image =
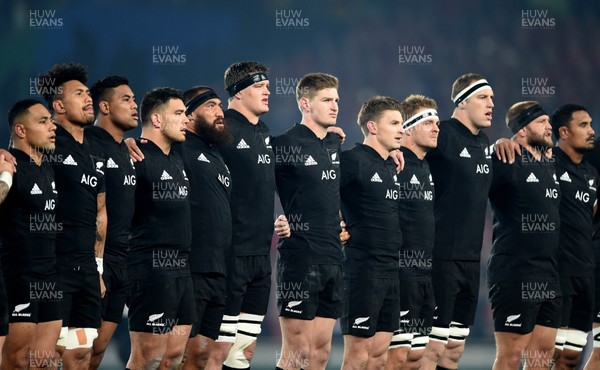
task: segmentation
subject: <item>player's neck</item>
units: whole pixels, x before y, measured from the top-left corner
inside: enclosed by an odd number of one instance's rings
[[[457,120],[464,126],[474,135],[478,135],[480,128],[476,127],[474,123],[469,120],[467,116],[463,114],[460,113],[463,111],[457,111],[456,109],[451,117]]]
[[[320,125],[314,121],[306,118],[307,117],[303,117],[301,124],[304,125],[312,131],[319,139],[323,139],[327,134],[327,127]]]
[[[147,139],[151,141],[160,148],[165,155],[169,155],[172,145],[172,143],[162,135],[160,131],[151,129],[153,127],[143,127],[141,137]]]
[[[17,140],[13,142],[12,147],[21,151],[25,153],[35,162],[37,166],[40,166],[42,162],[43,154],[40,150],[41,149],[31,145],[24,140]]]
[[[364,139],[363,144],[368,146],[375,150],[384,160],[387,160],[389,156],[390,152],[390,151],[383,147],[378,141],[376,136],[370,135]]]
[[[254,125],[257,125],[259,121],[260,116],[253,113],[251,111],[241,104],[238,104],[236,100],[231,100],[228,107],[230,109],[236,110],[239,113],[243,115],[248,121]]]
[[[68,132],[69,132],[74,139],[81,144],[84,139],[84,126],[77,124],[71,122],[59,116],[60,117],[55,117],[55,122]]]
[[[559,141],[557,146],[569,157],[572,162],[576,164],[580,164],[582,162],[583,158],[583,154],[577,151],[573,148],[565,144],[566,143],[563,140]]]
[[[403,146],[407,149],[414,153],[420,160],[424,159],[427,153],[427,150],[425,149],[413,142],[405,142]]]
[[[121,143],[124,137],[124,131],[107,118],[100,117],[95,121],[94,125],[103,129],[111,135],[116,142]]]

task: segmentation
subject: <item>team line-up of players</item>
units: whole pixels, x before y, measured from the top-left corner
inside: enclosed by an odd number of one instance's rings
[[[0,332],[3,368],[98,368],[127,303],[131,348],[127,369],[249,369],[271,290],[270,244],[273,231],[274,193],[278,193],[284,212],[274,223],[279,239],[276,276],[282,343],[276,366],[282,369],[326,368],[334,325],[339,317],[344,338],[343,368],[457,369],[474,318],[479,288],[481,244],[488,198],[494,214],[494,235],[487,280],[492,307],[497,351],[493,369],[518,369],[524,357],[528,368],[574,369],[580,361],[589,330],[600,333],[600,294],[595,294],[594,225],[600,157],[594,150],[594,133],[587,109],[574,103],[561,106],[550,116],[536,101],[517,102],[506,112],[506,124],[514,136],[490,146],[483,129],[492,125],[493,89],[483,76],[470,73],[457,78],[450,93],[455,106],[451,119],[440,123],[435,100],[414,94],[402,101],[377,95],[364,102],[356,118],[365,141],[342,153],[343,130],[335,127],[338,113],[338,78],[326,73],[308,73],[297,83],[296,96],[302,121],[275,138],[260,117],[269,111],[268,68],[255,61],[233,63],[224,73],[224,86],[229,95],[227,111],[212,87],[197,85],[185,91],[159,87],[144,94],[139,109],[127,78],[111,75],[86,88],[87,69],[76,63],[57,64],[40,76],[40,92],[48,105],[33,99],[18,100],[9,111],[10,149],[0,154],[0,235],[3,247]],[[594,340],[594,351],[585,369],[595,369],[600,361],[600,340]],[[125,132],[137,127],[141,117],[141,138],[124,140]]]

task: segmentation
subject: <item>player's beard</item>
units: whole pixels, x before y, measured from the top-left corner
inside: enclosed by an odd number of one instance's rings
[[[229,128],[224,118],[217,118],[212,125],[199,115],[194,122],[194,128],[199,137],[208,142],[212,144],[224,145],[230,143],[233,139],[233,134]],[[217,122],[223,122],[223,129],[218,129],[216,125]]]
[[[527,142],[529,146],[541,152],[545,152],[547,149],[552,147],[552,140],[547,140],[542,136],[540,137],[529,137]]]

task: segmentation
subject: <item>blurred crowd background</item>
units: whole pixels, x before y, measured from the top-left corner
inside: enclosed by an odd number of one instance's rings
[[[112,74],[127,76],[140,104],[144,93],[153,87],[168,86],[184,90],[198,84],[213,86],[227,105],[222,76],[226,67],[237,60],[258,60],[270,68],[270,112],[262,117],[276,136],[301,119],[294,96],[295,83],[307,72],[328,72],[340,78],[340,111],[338,123],[348,134],[344,149],[362,140],[355,118],[361,103],[372,95],[386,95],[401,99],[412,93],[424,94],[437,100],[441,119],[451,116],[450,87],[457,77],[468,72],[482,73],[493,86],[495,97],[493,126],[485,131],[492,141],[509,135],[504,123],[504,115],[510,105],[520,100],[537,100],[550,112],[563,103],[578,103],[587,107],[593,119],[600,120],[597,90],[600,86],[600,2],[580,0],[549,0],[463,1],[423,0],[412,2],[392,0],[378,1],[328,0],[321,1],[273,0],[258,1],[152,0],[119,1],[31,0],[0,0],[0,112],[6,112],[14,101],[26,98],[41,98],[35,88],[36,76],[56,63],[74,61],[87,65],[90,75],[89,86],[99,79]],[[485,266],[491,245],[491,223],[488,216],[483,252],[480,302],[475,326],[467,343],[465,368],[489,368],[493,358],[493,332],[485,282]],[[278,351],[279,329],[276,315],[272,309],[259,340],[256,368],[273,368]],[[126,326],[122,326],[106,367],[120,368],[120,353],[128,353]],[[330,368],[336,367],[341,356],[341,339],[338,334]],[[7,147],[8,128],[0,129],[0,146]],[[139,129],[130,134],[137,137]]]

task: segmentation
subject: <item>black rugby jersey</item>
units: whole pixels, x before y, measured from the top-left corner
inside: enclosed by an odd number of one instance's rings
[[[190,255],[190,267],[192,272],[203,273],[215,273],[226,274],[226,258],[231,247],[232,221],[229,199],[232,187],[231,175],[218,150],[214,145],[210,144],[192,132],[188,131],[185,142],[172,148],[182,156],[190,185],[190,199],[192,227],[192,241]]]
[[[553,160],[545,157],[538,161],[523,147],[522,155],[517,157],[514,164],[505,164],[493,156],[494,175],[489,197],[494,217],[493,244],[488,266],[488,282],[511,281],[522,281],[526,279],[558,282],[558,271],[560,216],[559,212],[560,188],[556,175]]]
[[[106,193],[106,208],[108,221],[106,239],[104,251],[104,263],[113,264],[120,267],[125,268],[127,264],[127,252],[129,241],[129,236],[134,210],[135,187],[136,183],[135,168],[125,142],[118,143],[106,130],[96,126],[89,126],[84,129],[85,139],[89,144],[92,154],[102,159],[105,165],[100,169],[104,174]]]
[[[403,243],[399,258],[400,276],[403,279],[419,280],[429,278],[431,274],[435,228],[434,205],[434,183],[427,161],[419,159],[411,150],[403,147],[401,149],[404,155],[405,165],[403,170],[397,176],[397,182],[399,190],[400,227],[401,227]]]
[[[578,164],[573,163],[570,158],[558,147],[553,148],[555,161],[556,175],[560,184],[561,198],[559,209],[561,222],[560,231],[560,256],[559,263],[561,276],[575,276],[592,277],[594,272],[594,262],[592,242],[593,229],[592,225],[593,219],[593,208],[597,198],[598,174],[597,170],[585,160]]]
[[[481,252],[485,217],[487,204],[487,197],[492,179],[491,166],[491,157],[487,149],[489,145],[487,136],[480,130],[478,134],[474,135],[457,119],[452,118],[440,123],[437,148],[428,153],[426,157],[435,183],[435,221],[436,229],[433,255],[435,259],[454,260],[479,261]]]
[[[155,144],[150,140],[144,145],[138,139],[137,144],[144,154],[144,161],[138,162],[135,167],[136,173],[135,210],[133,218],[128,259],[128,271],[130,279],[149,278],[160,276],[182,276],[190,274],[188,256],[190,250],[191,236],[191,216],[188,196],[189,190],[189,183],[181,157],[173,150],[167,155]]]
[[[56,274],[56,262],[55,243],[56,235],[63,232],[63,225],[57,221],[55,212],[57,193],[55,187],[53,170],[47,160],[43,160],[39,167],[27,153],[18,149],[12,148],[8,151],[16,158],[18,171],[13,175],[13,184],[5,200],[0,206],[0,236],[3,248],[2,259],[2,270],[7,275],[23,275],[29,278],[42,279],[50,277]]]
[[[340,208],[340,139],[338,135],[329,132],[321,141],[310,128],[301,124],[296,124],[284,134],[272,139],[275,159],[275,171],[277,188],[286,217],[290,227],[291,237],[283,239],[278,247],[281,261],[296,264],[341,264],[343,257],[339,235],[341,231],[339,214]]]
[[[402,244],[402,234],[400,228],[398,201],[399,190],[394,180],[396,172],[396,166],[391,159],[385,160],[371,147],[361,144],[356,144],[355,148],[343,152],[341,156],[341,179],[340,188],[342,212],[350,237],[344,249],[346,259],[344,263],[344,271],[347,276],[364,276],[390,278],[397,276],[399,268],[398,259]]]
[[[254,126],[245,116],[233,109],[227,109],[224,114],[226,120],[234,136],[232,143],[219,147],[220,152],[231,173],[232,182],[236,184],[231,191],[231,207],[233,234],[232,239],[232,255],[237,256],[268,255],[270,251],[271,241],[273,234],[273,220],[275,188],[273,153],[271,143],[270,131],[264,122],[260,121]]]
[[[57,263],[59,267],[72,268],[83,268],[96,271],[95,253],[94,249],[96,237],[97,200],[98,194],[105,192],[104,178],[102,169],[104,165],[102,158],[94,156],[87,140],[82,143],[77,142],[67,130],[57,124],[56,137],[56,148],[50,162],[54,169],[56,188],[58,195],[56,210],[58,221],[63,225],[64,231],[57,235],[56,245]]]

